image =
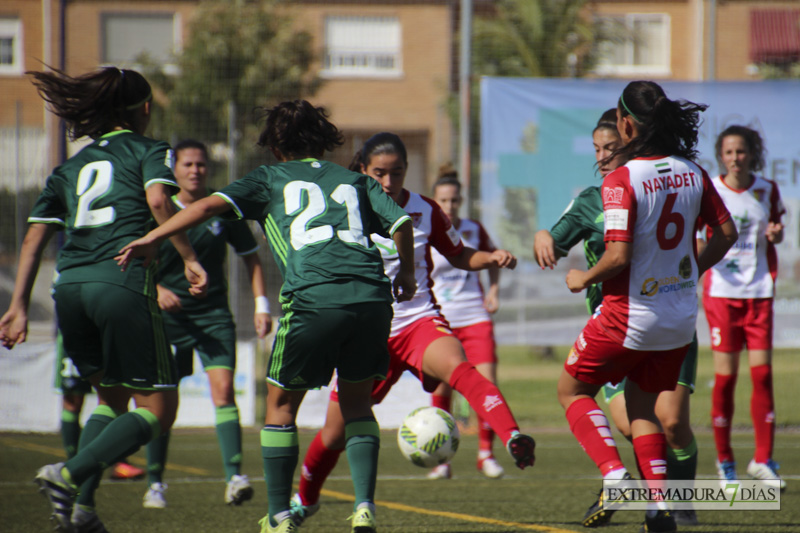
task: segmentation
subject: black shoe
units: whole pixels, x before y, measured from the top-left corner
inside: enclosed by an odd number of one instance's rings
[[[675,519],[670,511],[664,510],[660,510],[652,517],[645,516],[645,520],[639,533],[673,533],[677,532],[677,527]]]
[[[676,525],[689,526],[699,525],[699,521],[697,517],[696,511],[693,509],[687,509],[683,510],[674,510],[672,513],[675,519]]]
[[[589,528],[594,528],[603,526],[609,523],[613,514],[615,513],[615,510],[604,508],[604,503],[603,490],[601,489],[596,500],[589,508],[585,514],[582,523],[583,526]],[[633,480],[632,476],[627,472],[621,481]]]
[[[517,433],[507,442],[506,447],[508,451],[514,460],[518,468],[523,469],[529,466],[533,466],[535,461],[535,442],[533,438],[525,434]]]

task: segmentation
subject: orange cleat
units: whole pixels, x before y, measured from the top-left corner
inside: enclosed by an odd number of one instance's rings
[[[146,471],[130,464],[123,462],[119,462],[114,465],[112,469],[111,478],[115,480],[139,480],[144,478]]]

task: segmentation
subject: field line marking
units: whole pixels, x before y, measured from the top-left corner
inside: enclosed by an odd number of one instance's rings
[[[66,455],[63,449],[50,446],[31,443],[25,441],[4,437],[0,439],[0,443],[13,448],[24,449],[58,457],[60,459],[66,459]],[[165,469],[174,470],[196,475],[211,475],[211,472],[205,469],[171,463],[167,463]],[[140,466],[147,467],[147,461],[143,458],[132,456],[127,459],[128,462]]]
[[[469,522],[488,524],[525,530],[540,531],[550,533],[576,533],[573,531],[541,525],[518,523],[459,513],[443,511],[436,511],[388,501],[376,500],[375,504],[379,506],[383,506],[391,509],[419,514],[443,517]],[[351,495],[327,489],[322,489],[321,493],[327,496],[346,501],[354,501],[354,497]]]

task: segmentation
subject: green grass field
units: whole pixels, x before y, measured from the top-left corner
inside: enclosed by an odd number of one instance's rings
[[[377,500],[380,532],[455,532],[585,531],[579,522],[600,486],[597,470],[569,433],[554,392],[564,350],[557,350],[554,359],[544,359],[529,349],[501,349],[502,386],[523,427],[538,439],[536,467],[519,472],[505,454],[498,457],[507,471],[502,480],[488,480],[475,471],[476,437],[468,431],[453,462],[454,478],[448,481],[425,480],[425,471],[408,463],[397,450],[395,432],[383,432]],[[258,532],[257,522],[266,511],[266,490],[261,474],[258,429],[245,430],[244,471],[254,481],[255,499],[238,508],[229,508],[222,503],[225,484],[213,430],[177,430],[173,436],[166,482],[169,507],[164,510],[142,509],[141,503],[145,482],[104,482],[98,494],[98,508],[108,529],[114,533],[139,532]],[[775,455],[789,484],[779,512],[698,512],[702,525],[680,530],[712,533],[800,532],[800,415],[792,411],[799,366],[792,351],[780,351],[775,356],[777,415],[781,426],[777,434]],[[63,457],[58,435],[0,433],[0,531],[14,533],[50,531],[48,504],[31,482],[37,467]],[[325,486],[322,509],[300,529],[312,532],[348,532],[352,490],[344,457]],[[697,393],[693,397],[693,412],[700,451],[699,478],[711,478],[715,475],[712,437],[708,425],[711,374],[708,353],[701,353]],[[749,429],[749,380],[745,372],[737,391],[737,412],[734,445],[742,473],[753,451],[752,433]],[[603,531],[609,533],[638,531],[642,512],[619,512]],[[627,443],[619,442],[624,462],[635,470],[631,448]],[[301,449],[305,449],[314,432],[301,431]],[[141,451],[131,460],[141,465],[144,457]]]

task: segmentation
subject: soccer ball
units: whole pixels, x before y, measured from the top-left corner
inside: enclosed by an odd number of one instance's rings
[[[398,431],[398,445],[402,454],[415,465],[426,468],[430,468],[450,461],[457,451],[459,443],[459,432],[454,418],[444,410],[434,407],[420,407],[407,415]]]

